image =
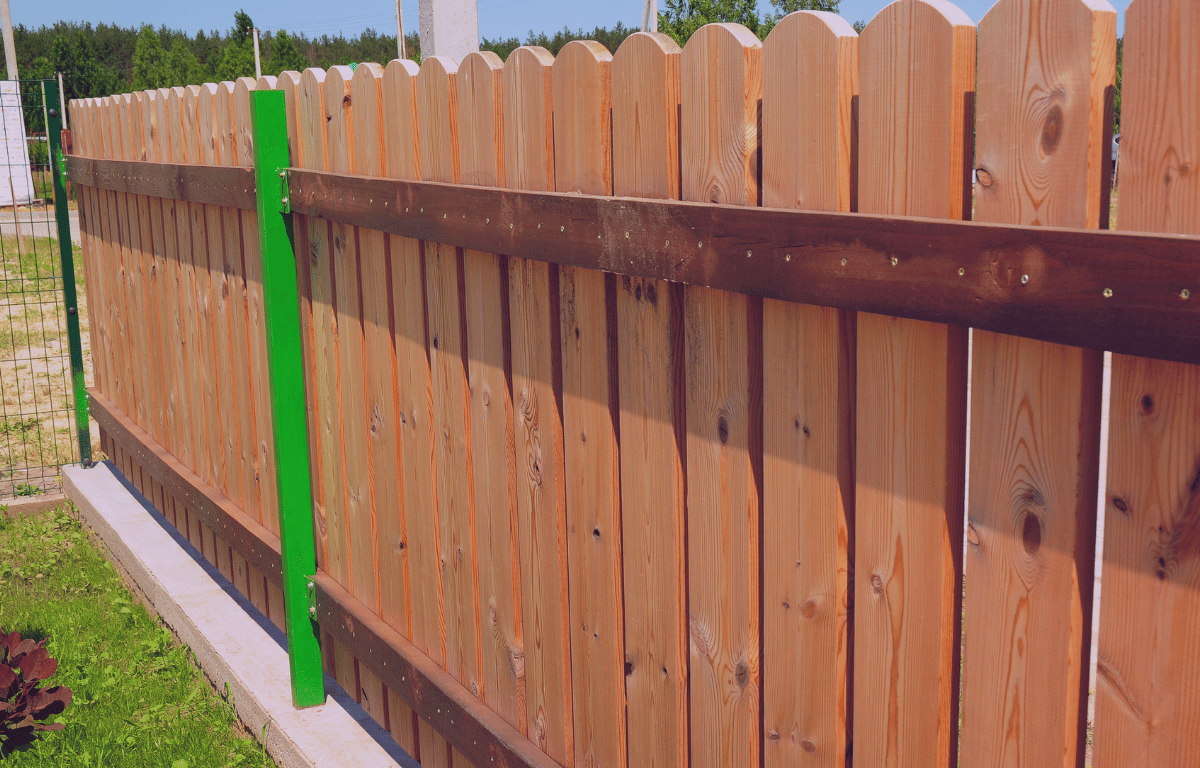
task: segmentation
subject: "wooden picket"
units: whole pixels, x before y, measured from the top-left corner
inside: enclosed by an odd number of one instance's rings
[[[436,211],[499,232],[535,231],[573,246],[617,238],[629,259],[586,265],[405,237],[331,206],[294,217],[319,575],[344,590],[346,604],[444,676],[442,691],[497,741],[482,746],[343,626],[323,624],[325,668],[425,767],[486,768],[497,743],[557,766],[1084,766],[1100,440],[1102,351],[903,317],[764,298],[753,290],[651,279],[635,267],[656,249],[654,224],[616,218],[520,221],[507,209]],[[946,0],[896,0],[857,34],[841,17],[807,10],[782,18],[764,42],[736,23],[704,26],[681,48],[663,34],[635,33],[614,53],[593,42],[467,56],[342,67],[72,102],[76,153],[96,159],[245,167],[252,163],[251,91],[284,91],[293,169],[550,193],[1078,228],[1107,228],[1117,13],[1103,0],[999,0],[977,27]],[[263,613],[282,626],[283,596],[271,566],[211,509],[237,509],[269,539],[280,532],[257,213],[214,198],[158,198],[142,188],[78,185],[102,448],[129,479]],[[1114,355],[1093,759],[1095,766],[1191,765],[1200,721],[1195,545],[1200,366]],[[1198,236],[1200,87],[1200,0],[1136,0],[1129,9],[1120,228]],[[1039,297],[1047,279],[1046,254],[992,265],[996,291]],[[739,268],[812,259],[811,246],[738,249]],[[704,265],[729,265],[726,242],[687,242]],[[843,270],[902,270],[899,257],[861,265],[846,255]],[[1184,303],[1195,286],[1167,286]]]

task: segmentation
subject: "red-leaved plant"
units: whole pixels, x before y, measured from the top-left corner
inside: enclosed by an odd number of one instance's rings
[[[42,721],[65,710],[72,700],[72,691],[62,685],[44,689],[38,684],[55,673],[58,663],[45,650],[45,641],[23,640],[17,631],[6,635],[0,629],[0,756],[33,741],[36,731],[49,730],[61,730],[64,726],[60,723],[47,724]]]

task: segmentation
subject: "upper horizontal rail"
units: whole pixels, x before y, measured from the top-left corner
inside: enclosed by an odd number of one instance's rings
[[[253,168],[232,166],[204,166],[200,165],[111,160],[69,156],[67,160],[68,176],[71,181],[85,186],[133,194],[229,207],[252,211],[256,211],[256,189]]]
[[[1200,292],[1200,237],[1020,226],[878,215],[815,212],[502,189],[365,177],[289,168],[289,199],[293,212],[470,249],[616,273],[712,287],[764,297],[972,327],[1070,345],[1183,362],[1200,363]],[[70,159],[71,180],[123,191],[197,201],[203,195],[185,187],[190,179],[208,191],[248,169],[166,165],[159,171],[138,170],[154,163]],[[207,195],[198,201],[241,207],[228,196],[223,202]]]

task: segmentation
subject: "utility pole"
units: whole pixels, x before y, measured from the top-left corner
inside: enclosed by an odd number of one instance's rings
[[[0,0],[0,22],[3,28],[3,40],[8,79],[17,81],[18,77],[17,63],[10,10],[9,0]]]
[[[402,11],[402,0],[396,0],[397,43],[398,58],[403,59],[407,58],[405,36]]]
[[[468,53],[479,50],[478,12],[476,0],[419,0],[421,54],[423,58],[434,55],[447,57],[460,63]]]
[[[657,4],[657,0],[646,0],[644,8],[643,22],[641,31],[654,33],[658,33]]]
[[[256,80],[262,77],[260,56],[259,37],[259,32],[258,28],[252,28],[253,35],[254,51],[256,75]],[[7,2],[7,0],[0,0],[3,2]]]

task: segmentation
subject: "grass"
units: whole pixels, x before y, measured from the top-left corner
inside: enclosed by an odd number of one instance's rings
[[[176,644],[169,632],[136,603],[98,547],[91,541],[79,521],[63,510],[10,518],[0,513],[0,627],[36,639],[48,638],[48,652],[59,661],[59,669],[47,684],[69,686],[75,701],[57,719],[66,724],[64,731],[44,733],[28,748],[4,759],[5,768],[48,766],[190,768],[275,766],[260,744],[245,734],[231,706],[206,683],[187,649]]]

